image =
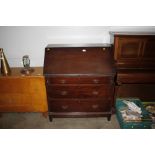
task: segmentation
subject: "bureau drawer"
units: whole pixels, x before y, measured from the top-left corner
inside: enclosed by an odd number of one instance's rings
[[[52,98],[91,98],[110,97],[113,93],[113,87],[110,85],[80,85],[49,85],[51,86],[47,86],[47,92],[49,97]]]
[[[103,76],[99,77],[95,77],[91,76],[89,77],[80,77],[79,82],[79,84],[109,84],[113,83],[113,79],[112,81],[113,78],[109,76],[107,76],[101,77]]]
[[[52,98],[49,102],[49,111],[52,112],[109,112],[111,109],[111,104],[110,100],[83,100],[69,99],[71,100],[67,99],[63,100],[62,99],[56,100],[52,100]]]
[[[100,77],[88,76],[80,76],[78,77],[46,77],[46,83],[47,85],[54,84],[108,84],[113,83],[113,78],[109,76]]]
[[[78,84],[79,82],[79,77],[46,77],[46,83],[47,85],[56,84]]]

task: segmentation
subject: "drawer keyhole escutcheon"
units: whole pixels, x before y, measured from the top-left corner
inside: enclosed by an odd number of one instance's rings
[[[66,83],[66,80],[62,79],[64,80],[61,80],[61,83],[64,84]]]
[[[66,91],[62,91],[61,94],[62,95],[64,96],[67,95],[68,92]]]
[[[62,106],[62,109],[67,109],[68,107],[69,106],[66,105]]]
[[[99,80],[98,79],[94,79],[93,81],[95,84],[99,83]]]
[[[97,109],[99,107],[97,106],[99,105],[96,104],[92,105],[93,110],[94,109]]]
[[[92,94],[94,95],[98,95],[98,91],[93,91]]]

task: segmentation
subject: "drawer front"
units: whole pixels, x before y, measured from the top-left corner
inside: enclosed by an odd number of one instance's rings
[[[79,77],[46,77],[46,85],[57,84],[78,84],[79,82]]]
[[[113,82],[113,78],[109,76],[106,76],[102,77],[82,77],[80,78],[80,82],[78,83],[83,84],[111,84]]]
[[[110,100],[77,100],[73,99],[63,100],[59,99],[61,100],[50,100],[49,103],[49,111],[52,112],[109,112],[111,109],[111,104]]]
[[[111,85],[81,85],[83,86],[74,85],[70,86],[66,85],[50,85],[52,86],[47,86],[47,92],[49,97],[52,98],[98,98],[107,97],[107,98],[111,96],[113,94],[113,90]]]
[[[92,85],[90,86],[79,86],[78,93],[78,97],[83,98],[98,98],[107,97],[107,98],[111,96],[112,86],[110,85]]]
[[[137,83],[155,83],[155,74],[153,73],[151,74],[147,73],[143,72],[145,73],[136,73],[122,74],[118,74],[117,79],[117,81],[120,81],[122,83],[128,83],[126,84],[132,83],[130,84]]]
[[[84,76],[85,77],[80,76],[78,77],[46,77],[46,83],[47,85],[56,84],[108,84],[113,83],[113,78],[112,78],[109,76],[100,77]]]

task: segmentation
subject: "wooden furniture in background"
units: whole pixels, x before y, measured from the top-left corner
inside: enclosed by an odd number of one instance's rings
[[[0,76],[0,112],[40,112],[45,113],[49,110],[47,110],[47,106],[46,91],[44,78],[42,74],[42,72],[43,72],[41,67],[35,67],[35,72],[28,76],[23,76],[20,72],[21,68],[12,68],[11,70],[12,72],[10,76]]]
[[[155,36],[153,35],[137,35],[117,34],[118,33],[114,34],[114,57],[116,61],[116,64],[119,69],[123,68],[128,69],[148,69],[150,70],[155,68]]]
[[[116,64],[117,72],[117,77],[116,82],[117,86],[117,92],[116,96],[119,97],[137,97],[141,99],[143,101],[155,101],[155,35],[144,34],[128,33],[113,33],[114,37],[114,56]]]
[[[100,44],[102,45],[83,45],[79,46],[75,45],[49,45],[45,50],[44,73],[46,80],[46,85],[48,101],[49,115],[50,121],[54,117],[89,117],[106,116],[110,121],[114,99],[114,81],[115,71],[113,67],[113,60],[110,45]]]

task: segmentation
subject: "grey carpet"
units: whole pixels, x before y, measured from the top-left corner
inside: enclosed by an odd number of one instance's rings
[[[0,128],[3,129],[115,129],[119,128],[119,126],[115,115],[112,116],[111,121],[107,121],[107,118],[102,117],[94,118],[55,118],[54,117],[53,122],[50,122],[48,118],[43,117],[41,113],[2,113],[0,117]]]

